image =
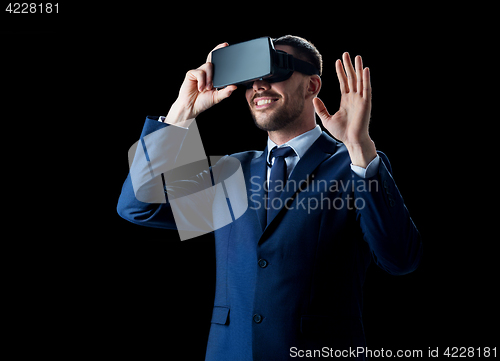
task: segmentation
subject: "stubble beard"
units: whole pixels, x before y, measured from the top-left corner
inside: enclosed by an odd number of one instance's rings
[[[266,131],[276,131],[284,129],[288,127],[296,121],[301,115],[303,111],[305,102],[303,98],[299,87],[293,99],[288,99],[287,104],[283,104],[275,109],[270,109],[262,111],[250,109],[251,114],[255,124],[260,129]],[[282,97],[278,100],[281,101]]]

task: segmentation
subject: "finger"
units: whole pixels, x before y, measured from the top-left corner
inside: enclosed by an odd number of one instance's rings
[[[349,91],[347,84],[347,78],[343,69],[341,60],[339,59],[335,63],[338,80],[339,80],[340,88],[342,94],[350,92]]]
[[[346,73],[348,82],[348,86],[350,90],[351,91],[356,92],[356,75],[353,68],[350,57],[348,52],[343,53],[343,60],[344,66]]]
[[[213,64],[210,62],[208,62],[199,67],[198,69],[205,71],[205,78],[206,84],[205,88],[208,90],[211,90],[212,88],[213,72]],[[202,90],[204,89],[203,87]]]
[[[197,83],[197,88],[199,92],[202,92],[206,85],[206,74],[204,70],[200,69],[201,67],[200,68],[191,70],[187,72],[186,77],[187,77],[192,81],[196,81]]]
[[[313,103],[315,110],[319,117],[322,122],[323,123],[327,121],[330,117],[330,115],[328,112],[326,107],[320,98],[317,97],[313,99]]]
[[[366,100],[371,100],[371,95],[372,97],[371,90],[371,84],[370,71],[368,67],[364,69],[363,74],[363,98],[368,99]]]
[[[363,67],[362,60],[361,56],[357,55],[355,59],[356,76],[357,80],[357,85],[356,87],[358,92],[362,93],[364,89],[363,88]]]
[[[229,85],[222,89],[218,90],[214,90],[214,104],[216,104],[223,100],[227,98],[231,95],[233,91],[237,89],[237,86],[235,85]]]
[[[216,50],[224,47],[229,46],[230,45],[226,42],[219,44],[208,54],[206,62],[211,62],[211,58],[212,52]]]

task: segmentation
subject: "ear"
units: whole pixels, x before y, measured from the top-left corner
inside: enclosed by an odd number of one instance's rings
[[[321,88],[322,83],[321,79],[318,75],[314,75],[309,78],[308,88],[307,86],[307,93],[308,91],[307,97],[316,97],[319,92]]]

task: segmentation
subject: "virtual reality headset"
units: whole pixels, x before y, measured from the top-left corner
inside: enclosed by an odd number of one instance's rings
[[[294,71],[309,75],[320,74],[318,69],[310,63],[295,58],[290,54],[275,49],[272,39],[268,37],[259,38],[218,49],[212,52],[212,61],[214,69],[213,80],[213,86],[216,88],[222,88],[228,85],[233,85],[244,84],[248,89],[252,87],[254,81],[259,80],[264,80],[271,83],[284,81],[291,77]]]

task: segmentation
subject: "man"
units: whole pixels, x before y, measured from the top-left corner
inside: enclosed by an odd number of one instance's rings
[[[341,91],[340,109],[332,116],[317,96],[321,88],[320,75],[308,75],[295,71],[286,81],[274,82],[263,79],[254,81],[246,91],[246,98],[256,126],[268,132],[267,148],[262,152],[249,151],[232,155],[240,162],[248,192],[248,209],[228,225],[215,230],[217,271],[215,301],[205,360],[286,360],[297,357],[354,357],[365,359],[363,354],[353,354],[352,350],[365,345],[362,321],[362,288],[367,268],[371,260],[391,274],[404,274],[413,271],[418,265],[422,250],[420,236],[410,217],[392,177],[389,161],[383,153],[377,151],[368,131],[371,107],[370,70],[363,67],[361,56],[357,56],[353,67],[349,54],[343,53],[343,63],[339,60],[335,63]],[[207,62],[197,69],[188,71],[177,98],[166,117],[147,117],[142,137],[165,127],[172,130],[188,128],[196,116],[231,95],[237,86],[231,85],[219,90],[212,88],[213,69],[210,53]],[[132,222],[153,227],[176,228],[170,203],[151,204],[138,201],[133,193],[130,175],[124,184],[118,207],[119,215]],[[275,48],[314,65],[321,75],[322,59],[314,45],[304,39],[289,35],[274,40]],[[337,140],[322,132],[316,123],[315,114],[319,115],[324,126]],[[209,176],[200,174],[194,183]],[[279,173],[284,178],[278,188]],[[225,43],[217,46],[214,50],[229,45]]]

